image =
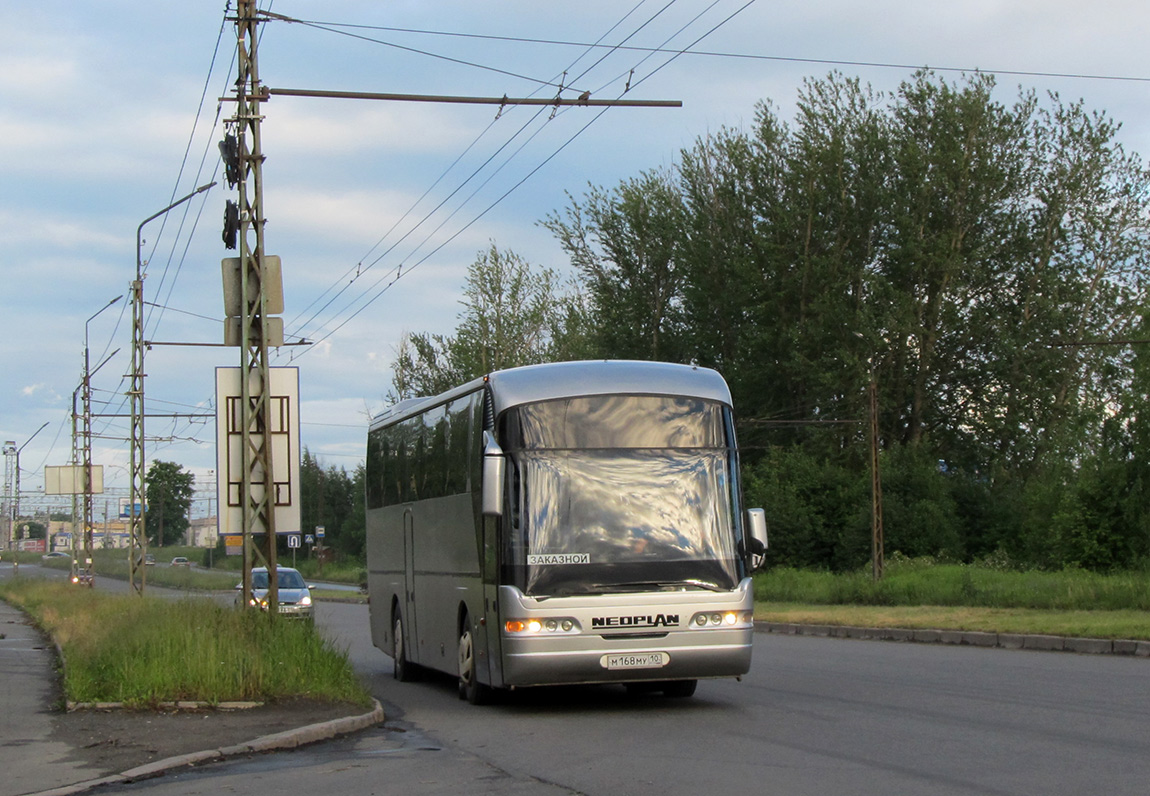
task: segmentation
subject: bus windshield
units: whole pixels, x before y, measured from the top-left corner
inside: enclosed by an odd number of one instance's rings
[[[733,450],[728,446],[722,405],[698,399],[617,395],[565,399],[519,407],[508,423],[512,446],[512,506],[505,556],[511,581],[529,595],[552,596],[630,591],[699,589],[731,590],[739,580],[734,527]]]

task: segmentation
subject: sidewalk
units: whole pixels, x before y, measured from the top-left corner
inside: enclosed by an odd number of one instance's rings
[[[51,741],[53,706],[62,698],[57,689],[55,673],[56,657],[52,643],[30,624],[23,613],[4,602],[0,602],[0,734],[0,796],[16,796],[97,778],[101,773],[68,759],[72,750],[65,744]]]

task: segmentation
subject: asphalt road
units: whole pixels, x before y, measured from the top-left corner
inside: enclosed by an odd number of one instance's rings
[[[620,687],[521,691],[493,706],[475,707],[459,700],[452,680],[433,677],[411,684],[392,680],[390,658],[370,646],[366,605],[321,603],[317,614],[320,627],[342,647],[386,709],[385,727],[293,752],[213,765],[117,789],[160,795],[226,791],[244,796],[271,792],[383,794],[588,794],[596,796],[639,794],[724,796],[729,793],[802,794],[1144,794],[1150,778],[1150,661],[1122,656],[1098,656],[769,635],[757,636],[753,671],[742,681],[701,682],[695,698],[631,697]]]
[[[370,647],[365,606],[322,604],[318,622],[343,647],[388,710],[385,728],[295,752],[224,764],[130,786],[150,794],[184,794],[223,790],[253,796],[267,792],[386,794],[586,794],[608,796],[635,794],[907,794],[1144,794],[1150,776],[1150,662],[1143,659],[762,635],[757,640],[753,672],[742,682],[703,682],[694,699],[633,698],[617,687],[522,691],[494,706],[474,707],[458,700],[453,682],[440,677],[410,684],[392,681],[389,658]]]

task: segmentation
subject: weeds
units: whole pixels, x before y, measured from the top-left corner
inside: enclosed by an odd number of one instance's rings
[[[106,594],[38,580],[10,580],[0,583],[0,596],[30,613],[61,647],[65,660],[64,689],[68,700],[83,702],[121,702],[142,708],[166,701],[191,700],[213,703],[241,700],[270,701],[298,696],[368,705],[370,698],[354,674],[346,654],[322,638],[310,623],[277,620],[256,612],[238,611],[198,597],[179,600]]]

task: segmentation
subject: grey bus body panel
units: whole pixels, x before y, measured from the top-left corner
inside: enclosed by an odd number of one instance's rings
[[[464,532],[474,527],[472,500],[469,493],[383,508],[371,513],[369,525],[368,583],[373,644],[390,654],[393,642],[393,606],[398,608],[404,618],[407,657],[413,663],[454,673],[460,605],[465,606],[476,616],[482,615],[483,597],[476,534]]]

